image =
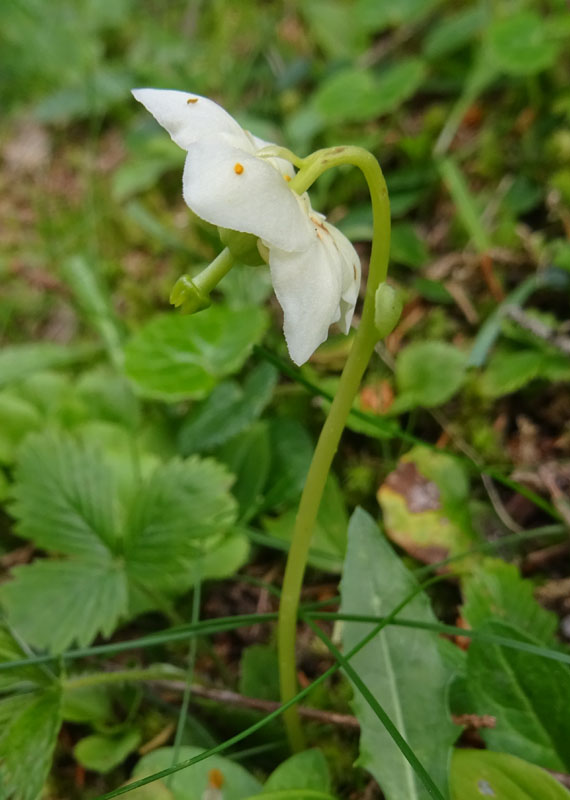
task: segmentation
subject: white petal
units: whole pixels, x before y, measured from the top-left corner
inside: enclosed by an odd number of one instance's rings
[[[361,266],[359,256],[349,240],[337,228],[323,221],[324,226],[331,235],[340,256],[340,264],[342,279],[342,292],[340,302],[340,315],[339,326],[345,334],[349,332],[356,302],[359,294],[361,279]]]
[[[270,157],[264,159],[277,169],[282,175],[286,175],[290,178],[295,177],[295,169],[292,163],[283,158],[277,157]],[[274,146],[274,143],[268,142],[256,136],[247,130],[246,133],[251,139],[257,151],[269,146]]]
[[[237,121],[220,106],[207,98],[181,91],[144,88],[132,90],[132,94],[155,118],[168,132],[175,143],[185,149],[203,137],[223,132],[235,137],[236,144],[254,153],[255,147]]]
[[[319,345],[326,340],[330,325],[340,319],[340,301],[342,290],[341,258],[331,236],[322,228],[316,228],[313,245],[302,253],[285,252],[275,248],[270,249],[269,260],[274,289],[278,300],[284,312],[284,332],[291,358],[297,365],[304,363]]]
[[[184,169],[183,184],[184,198],[187,204],[198,216],[215,225],[256,235],[270,247],[275,246],[287,251],[302,250],[310,246],[314,237],[313,227],[304,209],[301,199],[289,188],[286,180],[276,169],[264,160],[235,147],[233,139],[222,133],[199,141],[190,146]]]

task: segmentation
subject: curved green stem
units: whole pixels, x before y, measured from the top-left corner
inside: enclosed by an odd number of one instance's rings
[[[319,438],[308,473],[297,515],[283,582],[278,624],[278,652],[282,703],[288,703],[297,692],[295,651],[296,627],[300,595],[311,539],[327,477],[355,396],[378,339],[375,323],[375,295],[379,285],[385,280],[388,266],[390,241],[390,215],[388,193],[382,171],[376,159],[367,151],[357,147],[340,147],[314,153],[307,158],[303,167],[291,183],[292,188],[299,192],[305,191],[325,170],[338,165],[351,164],[359,168],[367,181],[372,201],[373,217],[373,239],[369,272],[361,320],[334,399]],[[283,714],[290,743],[293,749],[298,750],[303,748],[303,736],[297,709],[293,706]]]

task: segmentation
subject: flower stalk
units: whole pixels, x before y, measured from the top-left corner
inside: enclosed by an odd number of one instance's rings
[[[296,627],[300,596],[312,536],[327,477],[353,402],[374,349],[380,337],[375,322],[376,293],[379,287],[386,279],[390,246],[390,213],[388,193],[382,170],[373,155],[360,147],[339,147],[316,152],[307,158],[299,172],[291,182],[291,188],[303,193],[326,169],[347,164],[358,167],[366,179],[371,197],[373,216],[373,237],[369,271],[361,320],[334,399],[318,440],[300,501],[283,580],[277,632],[281,698],[285,705],[297,694],[296,660],[295,655]],[[304,738],[297,709],[293,706],[283,713],[291,748],[298,751],[304,747]]]

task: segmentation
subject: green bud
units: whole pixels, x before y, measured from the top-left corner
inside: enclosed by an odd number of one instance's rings
[[[375,297],[375,325],[380,338],[383,339],[393,331],[397,324],[402,313],[403,305],[401,298],[394,288],[384,281],[377,289]]]
[[[211,301],[208,295],[203,292],[199,288],[188,275],[183,275],[177,281],[172,289],[170,296],[170,303],[181,310],[185,314],[192,314],[205,309],[211,305]]]
[[[244,264],[251,266],[259,266],[265,264],[258,249],[258,237],[252,234],[244,233],[219,227],[218,230],[220,238],[224,246],[228,248],[234,258]]]

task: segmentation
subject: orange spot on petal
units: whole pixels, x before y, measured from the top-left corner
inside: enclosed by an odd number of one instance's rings
[[[286,174],[285,173],[284,177],[287,182],[290,182],[291,180],[291,176]]]
[[[225,780],[222,773],[219,769],[215,768],[209,771],[208,776],[209,783],[212,788],[221,789],[224,784]]]
[[[238,162],[234,166],[234,172],[239,175],[240,175],[244,172],[244,168],[242,164]]]

